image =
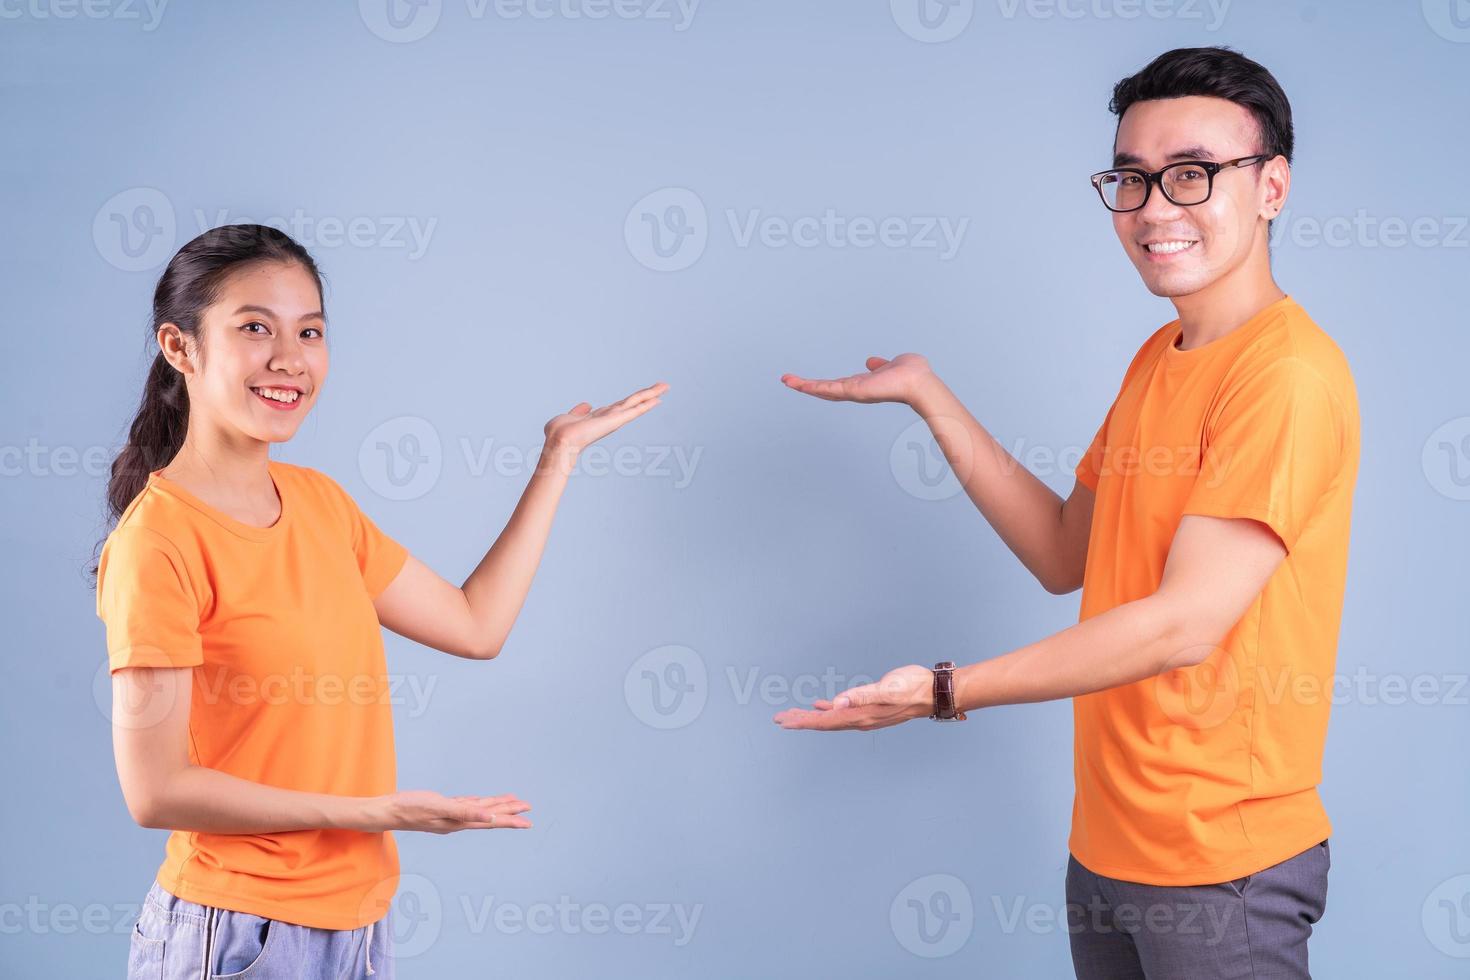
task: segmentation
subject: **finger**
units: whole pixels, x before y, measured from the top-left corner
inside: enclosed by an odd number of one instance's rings
[[[876,703],[880,700],[877,685],[870,684],[856,687],[840,693],[833,700],[834,709],[841,709],[861,707]]]
[[[888,359],[877,356],[872,356],[867,358],[865,363],[867,368],[871,371],[876,370],[889,362]]]
[[[789,709],[776,715],[774,721],[782,727],[789,730],[807,730],[830,731],[859,729],[868,720],[865,712],[849,709],[844,710],[812,711],[801,709]]]
[[[806,379],[793,375],[787,375],[782,379],[787,385],[795,390],[827,400],[850,400],[847,390],[847,385],[852,378],[834,379]]]

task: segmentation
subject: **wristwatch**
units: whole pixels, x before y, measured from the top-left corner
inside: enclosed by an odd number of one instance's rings
[[[954,680],[953,673],[956,667],[953,661],[942,661],[935,664],[933,687],[934,693],[935,711],[929,718],[938,721],[957,721],[966,720],[966,714],[962,711],[957,710],[954,693]]]

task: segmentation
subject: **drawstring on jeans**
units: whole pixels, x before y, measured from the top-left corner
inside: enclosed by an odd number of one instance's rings
[[[370,976],[375,974],[371,961],[371,949],[373,932],[375,923],[368,923],[366,930],[366,975]]]
[[[200,976],[204,980],[208,980],[210,972],[210,967],[218,922],[218,909],[212,906],[206,907],[205,936],[203,959]]]

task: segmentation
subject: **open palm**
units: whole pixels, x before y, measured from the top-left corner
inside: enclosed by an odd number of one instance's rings
[[[875,356],[866,360],[866,372],[835,379],[808,379],[789,373],[782,376],[781,380],[791,389],[828,400],[868,403],[887,402],[909,403],[931,372],[927,359],[917,353],[904,353],[890,360]]]
[[[548,445],[554,445],[566,452],[576,453],[659,404],[661,395],[669,389],[668,383],[660,382],[635,392],[621,400],[595,409],[587,402],[579,403],[566,412],[549,420],[544,429]]]

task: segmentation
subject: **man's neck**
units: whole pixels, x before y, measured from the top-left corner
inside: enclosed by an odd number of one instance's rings
[[[1202,291],[1172,299],[1182,325],[1178,349],[1189,350],[1219,339],[1244,323],[1265,307],[1283,298],[1287,294],[1276,284],[1267,269],[1261,274],[1231,275],[1223,277]],[[1247,273],[1244,268],[1237,273]]]

